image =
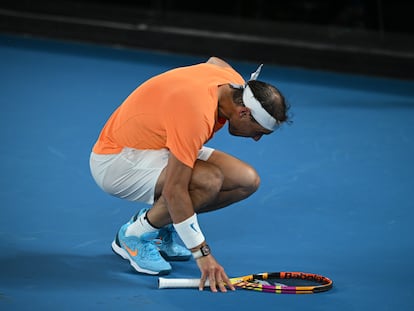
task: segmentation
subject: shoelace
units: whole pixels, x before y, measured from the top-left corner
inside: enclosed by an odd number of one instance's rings
[[[167,244],[173,243],[177,241],[178,235],[173,226],[168,226],[168,227],[161,229],[165,231],[165,233],[162,238],[162,241]]]
[[[155,239],[151,241],[146,241],[145,243],[141,243],[142,247],[142,248],[141,252],[145,254],[145,256],[151,259],[159,259],[160,257],[160,256],[157,244],[158,239]]]

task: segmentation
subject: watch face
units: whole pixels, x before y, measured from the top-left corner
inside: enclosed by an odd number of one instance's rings
[[[205,256],[206,256],[210,254],[210,249],[208,245],[204,245],[204,246],[200,248],[202,249],[200,249],[204,257]]]

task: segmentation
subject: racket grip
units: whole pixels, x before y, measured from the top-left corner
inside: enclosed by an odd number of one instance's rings
[[[200,279],[196,279],[176,278],[166,278],[160,277],[158,280],[158,288],[160,289],[175,288],[197,288],[199,287]],[[205,285],[205,286],[209,286],[208,279]]]

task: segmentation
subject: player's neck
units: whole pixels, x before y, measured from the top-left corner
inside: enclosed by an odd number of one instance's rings
[[[218,87],[218,117],[224,119],[229,120],[231,116],[234,111],[234,106],[231,89],[229,85],[223,85]]]

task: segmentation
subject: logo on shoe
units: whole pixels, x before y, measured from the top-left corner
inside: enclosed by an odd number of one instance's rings
[[[129,254],[133,257],[137,256],[138,252],[138,250],[137,249],[133,250],[127,246],[123,241],[122,244],[123,246]]]

